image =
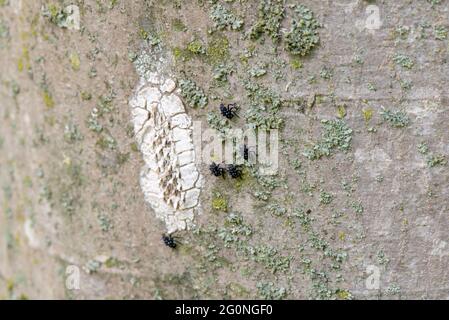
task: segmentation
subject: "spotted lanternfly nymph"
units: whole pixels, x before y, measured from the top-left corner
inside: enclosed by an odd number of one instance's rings
[[[237,109],[238,109],[236,105],[234,104],[228,104],[228,106],[226,106],[222,103],[221,105],[220,103],[220,111],[222,115],[228,119],[231,119],[235,117],[233,116],[237,116],[238,118]]]
[[[162,239],[165,245],[173,249],[175,249],[177,246],[177,244],[174,238],[170,235],[163,234],[162,237]]]
[[[223,167],[219,165],[214,162],[209,166],[209,169],[212,174],[213,175],[217,177],[221,176],[224,177],[225,171]]]
[[[230,164],[232,165],[228,165],[227,169],[230,176],[234,179],[241,178],[242,174],[242,170],[241,167],[234,165]]]

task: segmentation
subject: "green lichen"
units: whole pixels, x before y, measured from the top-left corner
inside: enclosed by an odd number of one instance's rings
[[[435,26],[434,29],[434,33],[435,39],[440,40],[442,41],[447,39],[448,33],[448,31],[446,27],[444,26]]]
[[[260,297],[266,300],[280,300],[284,299],[287,295],[287,292],[285,288],[281,287],[280,288],[275,286],[273,282],[258,282],[256,285],[257,290],[258,288],[258,293]]]
[[[346,109],[346,105],[340,105],[338,106],[337,107],[337,117],[340,119],[342,119],[346,117],[347,113]]]
[[[400,83],[400,85],[402,89],[407,91],[411,89],[413,84],[410,80],[401,80]]]
[[[111,135],[107,134],[106,134],[104,135],[103,135],[97,140],[96,145],[102,149],[103,150],[115,150],[117,147],[117,142]]]
[[[356,202],[358,201],[353,201],[351,204],[351,206],[356,214],[359,215],[360,215],[364,212],[364,208],[362,203],[360,201]]]
[[[400,26],[395,29],[395,33],[398,37],[402,39],[406,39],[408,36],[410,32],[410,28],[406,26]]]
[[[110,218],[107,215],[103,214],[99,214],[97,217],[100,227],[101,231],[106,232],[108,232],[111,228],[111,222]]]
[[[282,127],[284,123],[284,119],[279,116],[277,112],[271,112],[267,111],[266,107],[262,105],[254,105],[249,108],[246,114],[246,119],[249,126],[253,128],[270,129],[278,129]]]
[[[373,91],[371,92],[376,92],[377,90],[376,86],[372,83],[368,83],[367,86],[368,90]]]
[[[369,108],[367,108],[362,110],[363,117],[365,121],[365,123],[367,123],[371,120],[374,113],[373,109]]]
[[[86,91],[82,91],[80,94],[81,99],[84,101],[88,101],[92,99],[92,95],[91,93]]]
[[[225,62],[229,56],[229,40],[223,35],[219,35],[215,34],[209,41],[208,46],[206,50],[206,55],[210,63],[214,65]]]
[[[444,155],[438,154],[431,154],[427,159],[427,166],[431,168],[437,166],[443,166],[447,164],[447,161]]]
[[[243,250],[243,242],[251,236],[253,232],[252,227],[244,222],[243,218],[240,214],[236,213],[231,213],[226,217],[224,226],[218,230],[218,237],[224,242],[224,246],[228,248],[234,245],[240,250]]]
[[[146,31],[145,29],[140,29],[139,31],[139,35],[141,39],[146,41],[152,48],[161,44],[161,39],[159,35],[153,32]]]
[[[21,90],[20,85],[18,83],[13,80],[12,82],[11,80],[11,91],[13,98],[15,98],[20,94]]]
[[[324,128],[320,141],[315,144],[310,148],[306,149],[303,154],[310,160],[316,160],[321,158],[324,156],[329,157],[336,150],[345,151],[349,150],[351,146],[352,136],[353,130],[342,120],[322,120],[323,130]]]
[[[44,90],[42,93],[43,100],[46,107],[46,108],[51,109],[55,106],[55,103],[52,95],[48,90]]]
[[[72,69],[72,70],[77,71],[80,69],[80,59],[78,53],[74,52],[73,52],[69,54],[69,59]]]
[[[79,129],[77,125],[70,122],[71,123],[67,123],[64,128],[64,140],[70,143],[75,143],[75,142],[83,140],[83,138],[84,138]]]
[[[377,253],[377,262],[381,265],[387,265],[390,261],[390,260],[385,254],[383,250],[379,250]]]
[[[228,211],[228,202],[227,200],[221,193],[217,192],[215,193],[214,194],[212,200],[212,208],[219,211],[226,212]]]
[[[193,54],[205,54],[206,52],[206,50],[203,44],[200,40],[194,40],[187,44],[187,50]]]
[[[315,220],[314,219],[310,214],[310,211],[306,211],[306,212],[301,208],[296,208],[293,212],[293,216],[297,218],[301,226],[305,231],[309,231],[311,227],[311,223]]]
[[[266,208],[268,212],[274,216],[280,217],[286,215],[287,211],[287,209],[279,204],[280,203],[270,203]]]
[[[310,53],[318,44],[320,40],[318,30],[320,26],[319,22],[316,20],[312,11],[303,5],[294,6],[294,10],[298,17],[292,21],[291,29],[287,32],[285,36],[286,48],[291,54],[304,56]]]
[[[386,293],[388,296],[399,295],[401,292],[401,287],[396,284],[391,284],[387,287],[386,292]]]
[[[232,282],[227,285],[226,289],[232,292],[233,294],[234,295],[238,297],[243,297],[248,298],[251,291],[242,285],[243,284],[237,283]]]
[[[188,79],[184,79],[179,82],[182,97],[185,98],[188,105],[194,108],[198,107],[203,108],[208,105],[208,99],[203,90],[197,86],[195,82]]]
[[[22,54],[21,55],[18,59],[17,66],[19,72],[26,70],[30,72],[31,70],[31,64],[29,51],[28,47],[24,46],[22,50]]]
[[[363,65],[364,64],[364,60],[362,56],[360,54],[356,54],[353,58],[353,61],[359,65]]]
[[[217,112],[212,111],[207,114],[207,120],[210,127],[223,135],[227,134],[231,128],[230,124],[228,120],[217,113]]]
[[[410,124],[410,120],[406,113],[402,111],[392,111],[384,108],[381,112],[381,114],[382,118],[386,121],[392,126],[397,128],[401,128],[406,127]]]
[[[427,32],[431,27],[431,25],[427,22],[420,22],[418,26],[418,35],[419,39],[426,39],[428,36]]]
[[[261,246],[251,247],[247,247],[246,250],[251,259],[258,263],[262,265],[273,273],[279,272],[284,273],[288,271],[290,267],[290,263],[292,259],[292,257],[280,255],[278,251],[274,248],[270,246],[262,245]]]
[[[67,28],[69,27],[69,23],[70,21],[68,19],[71,13],[67,8],[60,7],[59,5],[54,4],[50,4],[47,6],[42,7],[42,16],[46,18],[52,23],[59,27],[63,28]]]
[[[129,61],[134,63],[138,58],[138,54],[136,52],[130,51],[128,53],[128,59]]]
[[[414,65],[414,62],[412,58],[404,54],[398,53],[397,52],[393,58],[393,60],[395,63],[403,68],[408,69],[412,69]]]
[[[213,68],[213,79],[220,83],[224,83],[228,81],[228,76],[235,70],[229,66],[224,64],[220,64]]]
[[[337,297],[341,300],[352,300],[353,297],[350,291],[342,289],[337,289],[336,294]]]
[[[271,65],[267,63],[267,67],[270,65],[272,69],[272,77],[277,81],[282,80],[286,80],[287,73],[286,72],[287,62],[283,59],[279,57],[275,57],[272,62]]]
[[[282,105],[282,101],[279,95],[275,92],[258,84],[247,81],[245,83],[245,87],[250,104],[249,108],[245,115],[248,125],[253,128],[272,129],[280,129],[284,123],[284,119],[278,114]]]
[[[324,191],[321,191],[320,193],[319,200],[321,204],[326,205],[330,204],[333,200],[333,195]]]
[[[268,34],[273,41],[279,41],[281,34],[280,32],[281,24],[284,18],[285,10],[284,5],[282,0],[264,0],[260,2],[258,10],[258,18],[254,25],[251,28],[249,34],[250,39],[255,40],[259,39],[263,34]]]
[[[0,18],[0,41],[2,41],[4,39],[8,39],[9,37],[9,28],[7,24],[2,20]],[[3,45],[2,42],[0,42],[0,49]]]
[[[226,28],[230,30],[238,30],[242,28],[243,24],[243,20],[239,18],[233,13],[231,11],[220,4],[215,4],[212,8],[210,12],[210,17],[214,24],[214,28],[218,30],[222,30]]]
[[[301,69],[303,65],[301,61],[302,60],[296,59],[292,59],[290,62],[291,65],[293,69],[297,70]]]
[[[267,72],[267,64],[265,63],[258,63],[254,65],[253,66],[249,71],[249,74],[253,77],[257,78],[262,76],[266,74]]]
[[[186,26],[181,19],[176,18],[172,20],[172,27],[174,31],[181,32],[186,32],[188,30]]]
[[[178,47],[174,47],[172,50],[173,57],[178,61],[188,61],[192,58],[192,54],[188,50]]]
[[[333,77],[333,73],[332,69],[326,66],[325,66],[321,69],[320,74],[320,76],[322,79],[329,80]]]
[[[271,195],[271,192],[264,190],[254,190],[253,193],[253,195],[257,200],[262,201],[268,201]]]
[[[423,142],[419,144],[418,147],[417,146],[419,152],[424,155],[428,154],[429,150],[428,144]]]
[[[100,261],[93,259],[87,262],[84,267],[85,267],[86,272],[89,274],[95,273],[101,268],[102,264]]]
[[[98,100],[97,105],[98,110],[99,110],[101,115],[108,114],[106,113],[110,113],[114,110],[113,101],[115,97],[114,93],[113,92],[107,95],[101,95]]]
[[[284,179],[275,175],[266,175],[260,174],[259,170],[255,167],[251,167],[250,173],[256,180],[259,185],[263,187],[269,191],[272,191],[279,187],[283,187],[283,188],[287,189],[287,184],[286,179]]]
[[[432,8],[433,8],[437,5],[441,4],[442,0],[427,0],[427,2],[431,4]]]
[[[93,108],[87,120],[87,125],[90,130],[94,132],[99,133],[103,130],[103,127],[99,121],[99,118],[101,115],[98,109],[97,108]]]

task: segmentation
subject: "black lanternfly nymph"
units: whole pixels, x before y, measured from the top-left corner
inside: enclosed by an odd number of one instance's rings
[[[228,165],[227,169],[230,176],[234,179],[241,178],[242,174],[242,170],[241,167],[234,165],[230,164],[232,165]]]
[[[233,116],[237,116],[238,118],[237,111],[237,106],[234,104],[228,104],[228,106],[226,106],[222,103],[221,105],[220,103],[220,111],[222,115],[228,119],[231,119],[235,117]]]
[[[225,171],[222,166],[218,165],[214,162],[209,166],[209,169],[212,174],[213,175],[217,177],[221,176],[224,177]]]
[[[175,240],[171,235],[167,235],[163,234],[162,237],[162,239],[165,245],[173,249],[175,249],[177,246],[177,244]]]

